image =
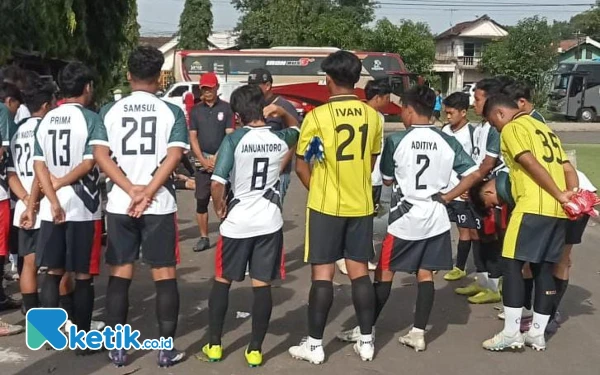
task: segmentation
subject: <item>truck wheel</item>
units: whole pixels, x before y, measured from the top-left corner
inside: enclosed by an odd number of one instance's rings
[[[578,118],[578,120],[582,122],[592,122],[596,120],[596,113],[593,109],[589,108],[583,108],[582,110],[581,108]]]

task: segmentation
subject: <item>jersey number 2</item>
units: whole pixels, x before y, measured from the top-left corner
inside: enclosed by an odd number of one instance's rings
[[[139,153],[143,155],[153,155],[156,151],[156,133],[157,117],[141,117],[141,140],[148,139],[151,146],[147,147],[147,144],[140,142],[140,148]],[[127,128],[130,124],[132,127],[122,139],[122,155],[137,155],[138,153],[137,149],[130,149],[126,146],[128,141],[139,128],[138,121],[134,118],[126,117],[122,119],[122,127]]]
[[[253,165],[253,171],[251,183],[251,190],[263,190],[266,186],[268,170],[269,162],[269,158],[255,158]]]
[[[354,160],[354,154],[344,154],[345,148],[349,146],[353,141],[355,137],[355,131],[354,127],[348,124],[341,124],[335,129],[338,134],[346,130],[348,134],[348,138],[339,145],[336,154],[337,161],[343,161]],[[364,159],[364,155],[366,147],[367,138],[368,132],[368,124],[363,124],[359,129],[361,136],[361,159]]]
[[[416,190],[423,190],[427,189],[427,185],[425,184],[420,184],[419,180],[422,175],[429,166],[430,164],[430,160],[427,155],[422,154],[418,154],[417,157],[416,161],[417,165],[421,165],[422,162],[424,162],[423,166],[416,175]]]
[[[52,144],[53,164],[56,166],[70,166],[70,139],[71,131],[67,129],[58,130],[52,129],[48,130],[48,134],[52,137]],[[60,142],[62,147],[61,147],[64,152],[61,152],[61,155],[58,155],[58,143]]]
[[[29,171],[29,163],[31,156],[31,147],[29,143],[25,143],[22,147],[19,143],[15,145],[15,151],[20,172],[19,173],[22,177],[26,176],[30,177],[33,176],[33,171]],[[21,163],[22,158],[26,155],[24,162],[25,163]]]

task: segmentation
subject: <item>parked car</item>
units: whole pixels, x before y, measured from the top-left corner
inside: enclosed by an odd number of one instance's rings
[[[191,91],[194,95],[196,103],[200,101],[200,90],[199,83],[195,82],[177,82],[170,86],[163,95],[161,99],[181,107],[185,112],[185,104],[183,100],[184,94]],[[229,101],[231,94],[235,89],[244,84],[241,82],[225,82],[220,84],[218,92],[219,97],[225,101]]]

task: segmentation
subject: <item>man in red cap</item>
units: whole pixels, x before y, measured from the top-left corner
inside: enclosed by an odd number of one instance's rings
[[[200,84],[202,102],[195,106],[190,113],[190,142],[193,153],[201,165],[195,176],[196,181],[197,219],[201,237],[193,249],[196,253],[210,248],[210,242],[208,236],[208,206],[210,201],[211,187],[211,177],[214,169],[217,152],[226,134],[233,132],[235,128],[235,117],[228,103],[220,99],[217,94],[219,87],[218,79],[215,73],[209,72],[201,75]]]

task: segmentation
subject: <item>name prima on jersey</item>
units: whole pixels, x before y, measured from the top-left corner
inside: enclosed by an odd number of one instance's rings
[[[50,119],[50,124],[62,125],[66,125],[71,123],[71,117],[69,116],[52,116]]]
[[[272,143],[274,144],[243,144],[241,152],[244,153],[255,153],[262,152],[260,153],[273,152],[281,152],[282,150],[282,144],[276,143]]]
[[[411,148],[417,150],[438,150],[436,142],[422,141],[412,141],[412,145]]]
[[[154,112],[156,111],[155,106],[155,104],[131,104],[129,105],[124,105],[124,112]]]

